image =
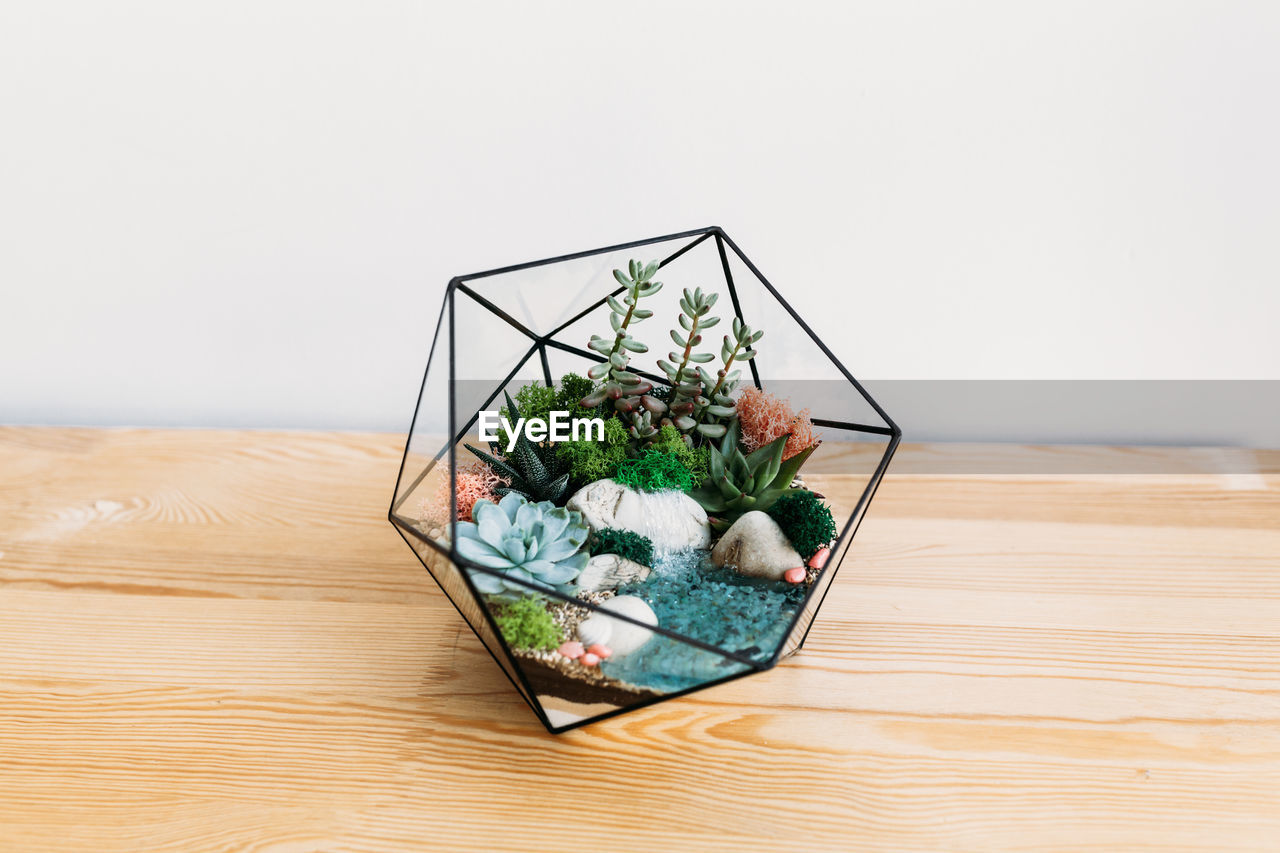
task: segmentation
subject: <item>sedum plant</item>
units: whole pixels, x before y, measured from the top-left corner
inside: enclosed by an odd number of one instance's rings
[[[694,418],[700,422],[700,432],[712,438],[720,438],[732,432],[727,421],[735,414],[733,399],[730,395],[737,385],[741,374],[740,369],[734,369],[735,363],[750,361],[757,354],[754,346],[763,336],[763,330],[755,330],[735,316],[732,323],[732,334],[724,336],[721,350],[722,368],[713,376],[704,368],[697,368],[704,391],[695,408]]]
[[[502,573],[501,577],[472,570],[468,572],[477,589],[484,594],[498,596],[529,593],[529,589],[515,581],[521,581],[549,589],[561,589],[576,578],[590,558],[583,547],[590,530],[578,512],[546,502],[531,502],[516,493],[508,493],[497,504],[484,500],[477,501],[472,511],[474,522],[457,522],[454,536],[456,553],[467,561]]]
[[[708,512],[714,531],[721,532],[744,513],[753,510],[767,511],[788,490],[793,479],[814,448],[809,448],[785,461],[782,458],[787,436],[782,436],[749,454],[743,454],[739,447],[737,427],[735,423],[731,429],[727,429],[719,447],[710,447],[708,460],[709,476],[706,482],[689,494]]]
[[[486,464],[498,475],[509,480],[511,484],[495,488],[494,493],[499,496],[514,493],[534,501],[548,501],[559,503],[565,499],[568,491],[570,474],[558,463],[553,447],[549,446],[544,450],[534,445],[521,430],[510,455],[502,459],[466,444],[464,447]],[[507,405],[506,410],[513,421],[523,416],[510,394],[505,393]]]
[[[658,433],[653,418],[664,413],[667,405],[651,394],[653,383],[628,370],[629,353],[645,353],[649,348],[631,336],[629,331],[631,324],[651,317],[653,312],[639,307],[641,298],[657,294],[663,283],[651,281],[659,266],[658,260],[645,265],[637,260],[630,260],[628,276],[618,269],[612,272],[625,291],[621,300],[612,295],[607,297],[614,337],[609,338],[593,335],[588,347],[605,357],[606,361],[593,366],[588,372],[588,378],[601,383],[600,387],[584,397],[580,404],[587,408],[594,408],[607,400],[628,426],[632,437],[640,446],[646,445]]]
[[[672,330],[670,334],[674,343],[683,350],[669,352],[669,361],[660,359],[657,363],[667,376],[671,384],[667,398],[667,415],[661,423],[675,426],[683,434],[695,432],[713,437],[723,434],[711,425],[702,425],[694,414],[710,413],[711,401],[703,397],[703,384],[697,366],[711,361],[714,356],[710,353],[700,353],[693,351],[702,341],[702,333],[717,324],[721,318],[708,314],[718,298],[718,294],[704,294],[700,287],[692,291],[685,288],[680,303],[679,323],[684,331]]]

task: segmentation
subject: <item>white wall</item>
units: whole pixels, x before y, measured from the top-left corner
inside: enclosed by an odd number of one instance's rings
[[[445,280],[454,274],[711,223],[723,225],[858,374],[873,378],[1280,378],[1280,165],[1280,5],[1211,3],[471,4],[465,3],[223,2],[6,2],[0,15],[0,422],[229,425],[405,429]],[[875,317],[846,339],[842,317]]]

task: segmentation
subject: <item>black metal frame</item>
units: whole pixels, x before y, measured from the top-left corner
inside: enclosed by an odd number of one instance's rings
[[[466,571],[458,571],[506,657],[511,670],[482,642],[549,732],[556,734],[645,706],[675,698],[776,666],[782,657],[800,650],[870,503],[902,438],[901,429],[719,226],[711,226],[454,277],[448,284],[439,322],[449,319],[448,352],[449,374],[448,435],[450,439],[401,496],[401,490],[414,433],[432,365],[437,361],[439,334],[435,335],[387,518],[411,547],[415,539],[459,567],[499,576],[500,572],[470,563],[458,555],[451,539],[447,549],[417,529],[408,519],[396,514],[403,502],[441,459],[448,456],[450,494],[456,493],[456,454],[458,445],[478,421],[475,412],[459,428],[456,395],[456,329],[453,306],[461,293],[532,340],[529,348],[480,408],[488,407],[536,353],[547,385],[555,384],[546,354],[549,346],[598,363],[606,360],[597,353],[558,341],[555,336],[607,303],[604,296],[546,334],[537,334],[467,285],[469,281],[639,247],[691,237],[692,241],[660,261],[662,268],[708,239],[714,239],[736,317],[743,317],[726,250],[733,252],[886,424],[883,426],[813,418],[814,425],[888,437],[886,449],[833,546],[833,558],[823,572],[825,583],[803,635],[793,649],[785,651],[800,619],[807,611],[818,585],[810,587],[777,648],[767,661],[757,661],[658,626],[647,625],[613,612],[610,617],[632,623],[746,666],[744,670],[679,691],[670,692],[563,726],[552,725],[544,709],[531,698],[537,695]],[[593,604],[516,581],[531,590],[591,610],[600,609]],[[470,622],[415,547],[415,552],[464,620]],[[754,386],[762,387],[755,360],[749,362]],[[666,386],[668,378],[633,369],[637,373]],[[622,293],[619,286],[610,295]],[[514,671],[520,683],[510,677]]]

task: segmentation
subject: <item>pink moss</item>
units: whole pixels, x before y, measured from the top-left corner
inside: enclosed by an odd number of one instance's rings
[[[782,458],[788,459],[805,450],[818,444],[820,440],[815,433],[808,409],[803,409],[798,413],[793,411],[788,401],[757,388],[750,386],[743,390],[736,403],[742,434],[742,445],[749,451],[765,445],[783,435],[789,435]]]
[[[456,478],[456,520],[472,521],[471,513],[476,501],[483,499],[498,502],[494,491],[497,487],[511,484],[509,480],[499,476],[483,464],[479,463],[458,470]],[[444,521],[447,517],[449,508],[449,470],[446,462],[439,465],[441,479],[435,494],[431,499],[424,499],[419,505],[422,520]]]

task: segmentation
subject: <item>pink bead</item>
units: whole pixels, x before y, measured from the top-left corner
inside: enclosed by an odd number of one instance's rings
[[[808,562],[808,566],[812,568],[819,569],[823,568],[828,560],[831,552],[829,547],[822,547],[812,556]]]
[[[595,655],[602,659],[606,659],[610,657],[612,653],[612,650],[604,644],[597,643],[587,647],[586,651]]]
[[[575,641],[567,641],[558,648],[558,653],[569,659],[576,659],[584,655],[584,651],[583,645],[579,642]]]
[[[784,580],[793,584],[799,584],[804,582],[808,573],[804,567],[797,567],[787,570],[784,574]]]
[[[598,655],[591,652],[585,652],[580,659],[580,663],[589,667],[595,666],[600,662],[600,658]]]

